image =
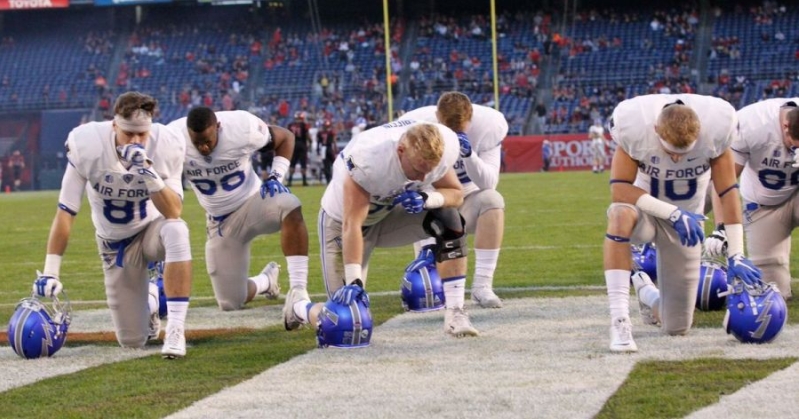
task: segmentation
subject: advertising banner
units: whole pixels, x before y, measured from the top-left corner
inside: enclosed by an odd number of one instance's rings
[[[172,0],[94,0],[94,4],[97,6],[115,6],[138,5],[142,4],[163,3],[168,3]]]
[[[29,9],[52,8],[65,8],[69,6],[69,0],[0,0],[0,10],[16,10]]]
[[[543,167],[543,158],[542,147],[544,140],[549,140],[551,147],[550,171],[591,170],[592,162],[591,141],[586,134],[555,134],[551,135],[519,136],[508,137],[503,141],[504,157],[504,164],[506,172],[534,172],[541,171]],[[609,140],[606,152],[605,167],[609,168],[611,158],[615,149],[615,144]]]

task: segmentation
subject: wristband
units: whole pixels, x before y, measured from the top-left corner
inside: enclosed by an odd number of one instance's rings
[[[645,213],[661,219],[667,220],[674,211],[678,209],[678,207],[660,200],[649,194],[643,194],[638,199],[635,205]]]
[[[148,169],[144,169],[153,175],[142,175],[145,185],[147,188],[149,193],[155,193],[160,191],[165,188],[165,183],[159,175],[153,170]]]
[[[424,207],[426,209],[431,209],[440,208],[444,205],[445,201],[443,194],[435,191],[425,192],[426,196]]]
[[[62,260],[62,256],[54,254],[46,254],[45,262],[43,274],[47,276],[59,277],[60,268]]]
[[[275,156],[272,163],[272,171],[271,173],[275,174],[278,179],[282,183],[286,173],[289,169],[290,161],[286,158],[282,156]]]
[[[362,279],[362,268],[361,264],[352,263],[350,264],[345,264],[344,268],[345,272],[345,283],[348,285],[357,279]]]
[[[743,254],[743,227],[740,223],[738,224],[725,224],[725,230],[727,237],[727,253],[730,257],[739,254]]]

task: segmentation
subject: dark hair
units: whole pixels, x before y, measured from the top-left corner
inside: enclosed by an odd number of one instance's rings
[[[114,106],[114,113],[124,118],[129,118],[138,110],[142,110],[149,114],[151,117],[154,116],[157,106],[157,100],[149,95],[133,91],[132,91],[119,95]]]
[[[210,126],[216,124],[217,120],[216,116],[213,110],[207,107],[195,107],[188,113],[187,120],[187,126],[190,131],[197,132],[201,132]]]

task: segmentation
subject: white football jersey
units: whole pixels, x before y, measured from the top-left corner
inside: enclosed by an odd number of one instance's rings
[[[714,97],[691,94],[678,94],[674,95],[655,94],[635,97],[621,102],[614,110],[610,125],[610,133],[615,142],[638,163],[639,169],[634,185],[643,189],[658,199],[671,203],[685,210],[697,213],[703,213],[706,192],[710,178],[710,160],[723,154],[738,135],[736,111],[728,102]],[[700,121],[700,131],[696,146],[679,161],[675,163],[663,148],[654,127],[658,117],[664,106],[675,102],[680,100],[696,112]]]
[[[393,199],[407,189],[420,191],[433,189],[431,185],[441,179],[459,158],[459,144],[456,133],[441,124],[435,124],[441,132],[445,142],[445,148],[440,162],[425,178],[423,182],[408,180],[401,168],[399,157],[396,150],[401,137],[410,127],[422,122],[406,120],[400,120],[364,131],[354,137],[340,153],[333,166],[333,177],[326,189],[321,202],[322,209],[331,217],[338,221],[343,221],[344,179],[349,175],[355,182],[369,193],[371,206],[363,226],[374,225],[385,217],[394,208]]]
[[[799,170],[793,167],[793,153],[783,144],[783,133],[780,120],[780,107],[790,101],[799,104],[799,98],[782,98],[778,99],[769,99],[746,106],[737,112],[740,125],[740,136],[732,145],[737,164],[745,166],[741,174],[740,183],[741,194],[744,200],[762,205],[778,205],[789,199],[796,190],[799,183]]]
[[[606,149],[606,142],[604,138],[595,137],[591,139],[591,151],[594,156],[604,156]]]
[[[604,127],[601,125],[593,125],[589,127],[589,137],[592,138],[600,137],[604,137]]]
[[[106,240],[116,241],[128,238],[140,232],[160,214],[150,199],[147,187],[138,175],[126,170],[118,157],[112,121],[88,123],[75,128],[70,133],[66,142],[68,162],[86,183],[85,187],[92,213],[92,220],[98,236]],[[161,177],[167,186],[182,198],[181,169],[186,145],[177,133],[161,124],[153,123],[145,149],[148,156],[153,162],[153,168]],[[58,205],[74,214],[79,211],[82,200],[82,189],[71,187],[62,187]]]
[[[458,158],[454,168],[463,187],[465,196],[481,189],[495,189],[498,182],[501,159],[501,145],[508,132],[508,125],[505,117],[501,112],[489,107],[473,104],[473,113],[471,122],[465,132],[473,150],[485,164],[481,165],[471,159]],[[437,106],[426,106],[404,113],[401,120],[413,120],[438,123],[436,113]]]
[[[209,156],[203,156],[192,143],[189,135],[185,117],[172,122],[168,125],[183,134],[186,151],[184,166],[184,174],[191,184],[201,206],[212,216],[222,216],[234,212],[251,196],[259,191],[261,182],[252,165],[252,154],[267,144],[271,139],[267,124],[257,117],[245,111],[222,111],[215,114],[220,125],[217,145]]]

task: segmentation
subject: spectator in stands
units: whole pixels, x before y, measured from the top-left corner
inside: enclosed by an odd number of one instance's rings
[[[14,150],[8,161],[8,166],[11,171],[12,175],[13,189],[15,191],[19,191],[21,186],[23,169],[25,169],[25,161],[24,157],[19,150]]]

